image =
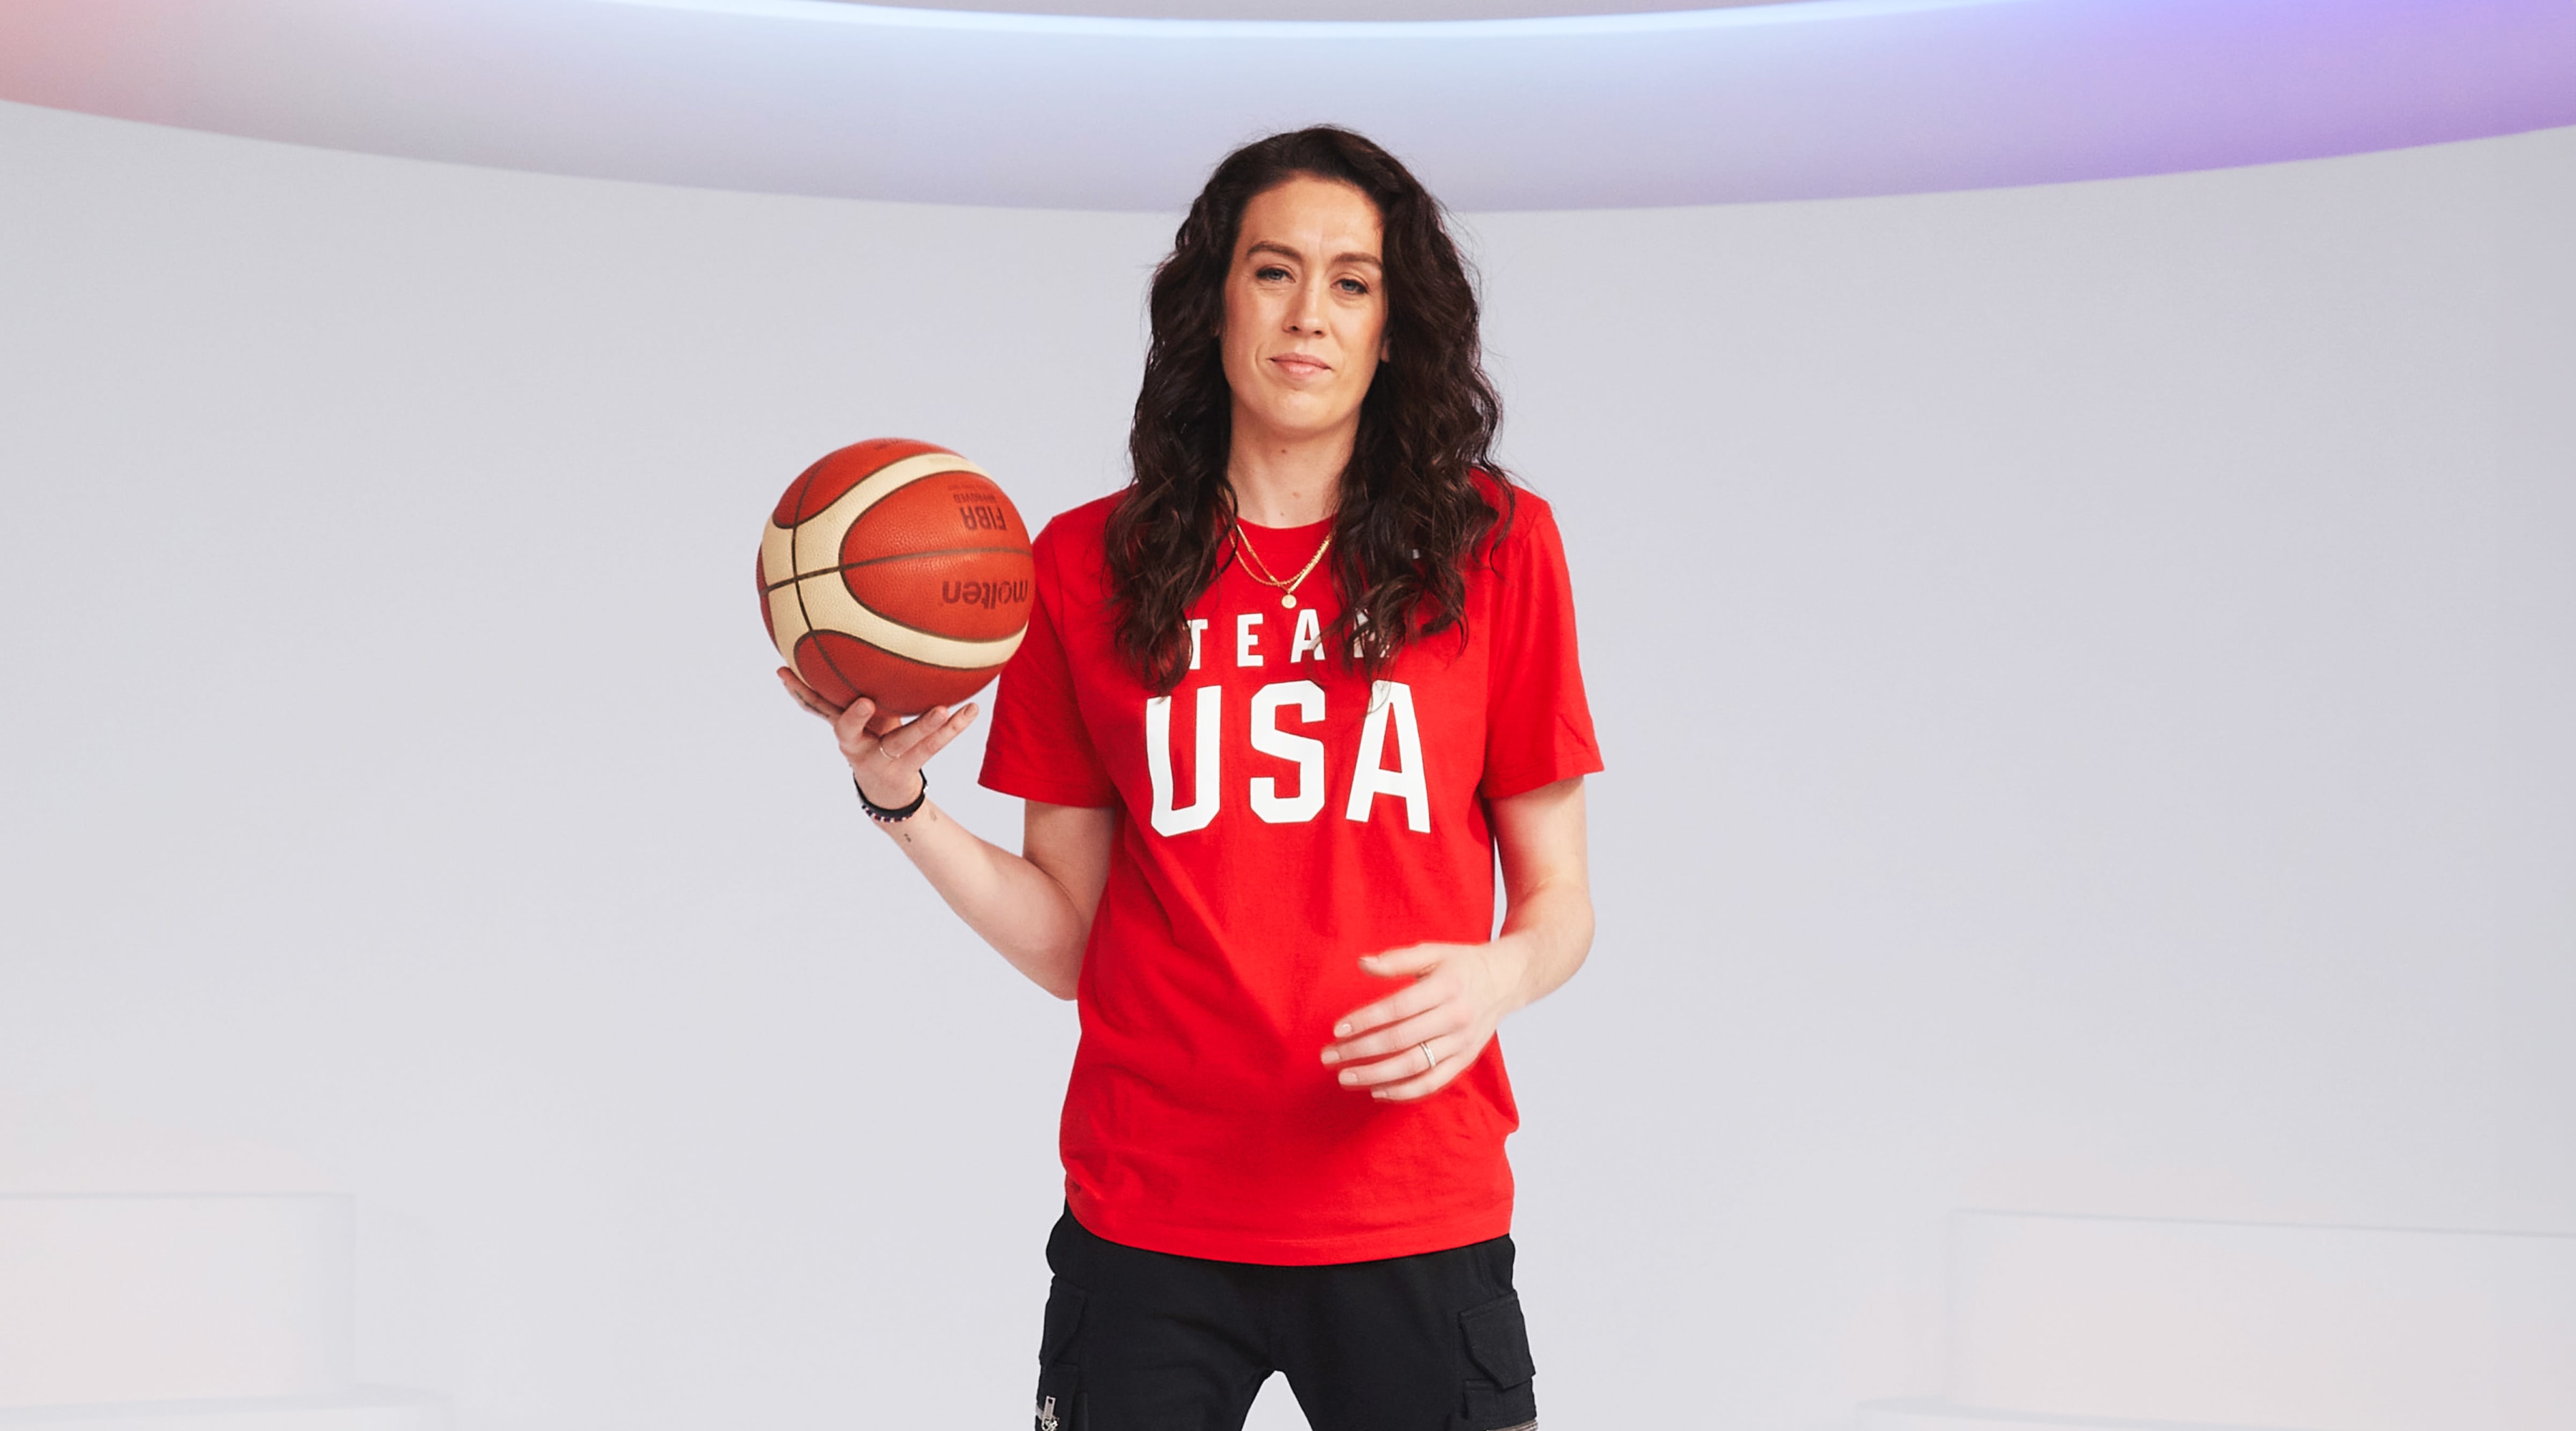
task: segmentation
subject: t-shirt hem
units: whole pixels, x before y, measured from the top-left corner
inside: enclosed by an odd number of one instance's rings
[[[1004,795],[1050,804],[1087,808],[1102,808],[1117,805],[1120,799],[1114,790],[1108,792],[1071,785],[1056,785],[987,770],[979,774],[978,783],[985,788]]]
[[[1080,1226],[1106,1241],[1143,1250],[1193,1258],[1260,1265],[1302,1266],[1371,1261],[1449,1250],[1506,1235],[1510,1230],[1510,1205],[1432,1223],[1365,1232],[1308,1237],[1255,1236],[1229,1231],[1180,1226],[1125,1216],[1076,1196],[1069,1199],[1069,1209]]]
[[[1559,781],[1602,772],[1605,767],[1597,753],[1586,753],[1579,756],[1569,756],[1551,764],[1504,772],[1488,770],[1483,785],[1483,793],[1487,799],[1501,799],[1528,792]]]

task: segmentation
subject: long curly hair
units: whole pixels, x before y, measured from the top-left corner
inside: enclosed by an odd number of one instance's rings
[[[1130,434],[1131,483],[1106,520],[1105,539],[1118,651],[1152,691],[1169,693],[1188,666],[1186,612],[1230,559],[1236,500],[1227,479],[1233,403],[1220,358],[1226,284],[1244,211],[1251,199],[1296,175],[1348,182],[1370,198],[1381,220],[1387,351],[1362,402],[1354,451],[1340,479],[1330,571],[1342,604],[1326,643],[1374,673],[1417,639],[1465,626],[1465,572],[1483,540],[1509,521],[1513,488],[1491,452],[1500,419],[1499,399],[1481,364],[1478,294],[1435,198],[1386,150],[1348,129],[1322,125],[1267,137],[1234,151],[1218,165],[1182,223],[1150,289],[1151,340]],[[1491,479],[1491,499],[1476,477]]]

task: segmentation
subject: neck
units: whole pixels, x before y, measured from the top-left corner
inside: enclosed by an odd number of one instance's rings
[[[1251,430],[1238,412],[1230,447],[1227,475],[1240,520],[1259,526],[1298,527],[1328,519],[1336,509],[1340,476],[1352,457],[1357,424],[1325,433],[1290,437]]]

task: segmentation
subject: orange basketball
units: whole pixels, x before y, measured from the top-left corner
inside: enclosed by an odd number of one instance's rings
[[[931,444],[901,439],[871,439],[827,454],[798,477],[779,502],[762,537],[758,566],[764,618],[779,655],[817,692],[838,705],[866,694],[886,710],[909,717],[935,705],[956,705],[989,682],[1023,639],[1032,597],[1033,562],[1028,534],[1016,509],[988,474],[959,455]]]

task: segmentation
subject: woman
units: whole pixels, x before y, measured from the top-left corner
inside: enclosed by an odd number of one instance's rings
[[[1591,936],[1581,777],[1600,768],[1580,678],[1563,555],[1547,505],[1511,487],[1489,454],[1499,407],[1480,366],[1475,295],[1434,200],[1390,155],[1354,133],[1318,127],[1249,144],[1217,168],[1152,282],[1152,342],[1131,435],[1132,485],[1055,519],[1035,541],[1037,595],[1028,635],[1001,679],[982,781],[1027,801],[1021,855],[981,841],[928,802],[923,766],[977,717],[973,704],[899,723],[863,699],[837,710],[782,669],[792,695],[830,720],[867,808],[968,925],[1044,989],[1079,1002],[1082,1031],[1062,1120],[1068,1210],[1054,1232],[1037,1405],[1039,1431],[1239,1427],[1262,1380],[1282,1370],[1317,1431],[1482,1431],[1535,1424],[1531,1361],[1511,1277],[1511,1182],[1502,1143],[1518,1120],[1493,1032],[1504,1015],[1554,990],[1583,961]],[[1494,935],[1495,854],[1509,903]]]

